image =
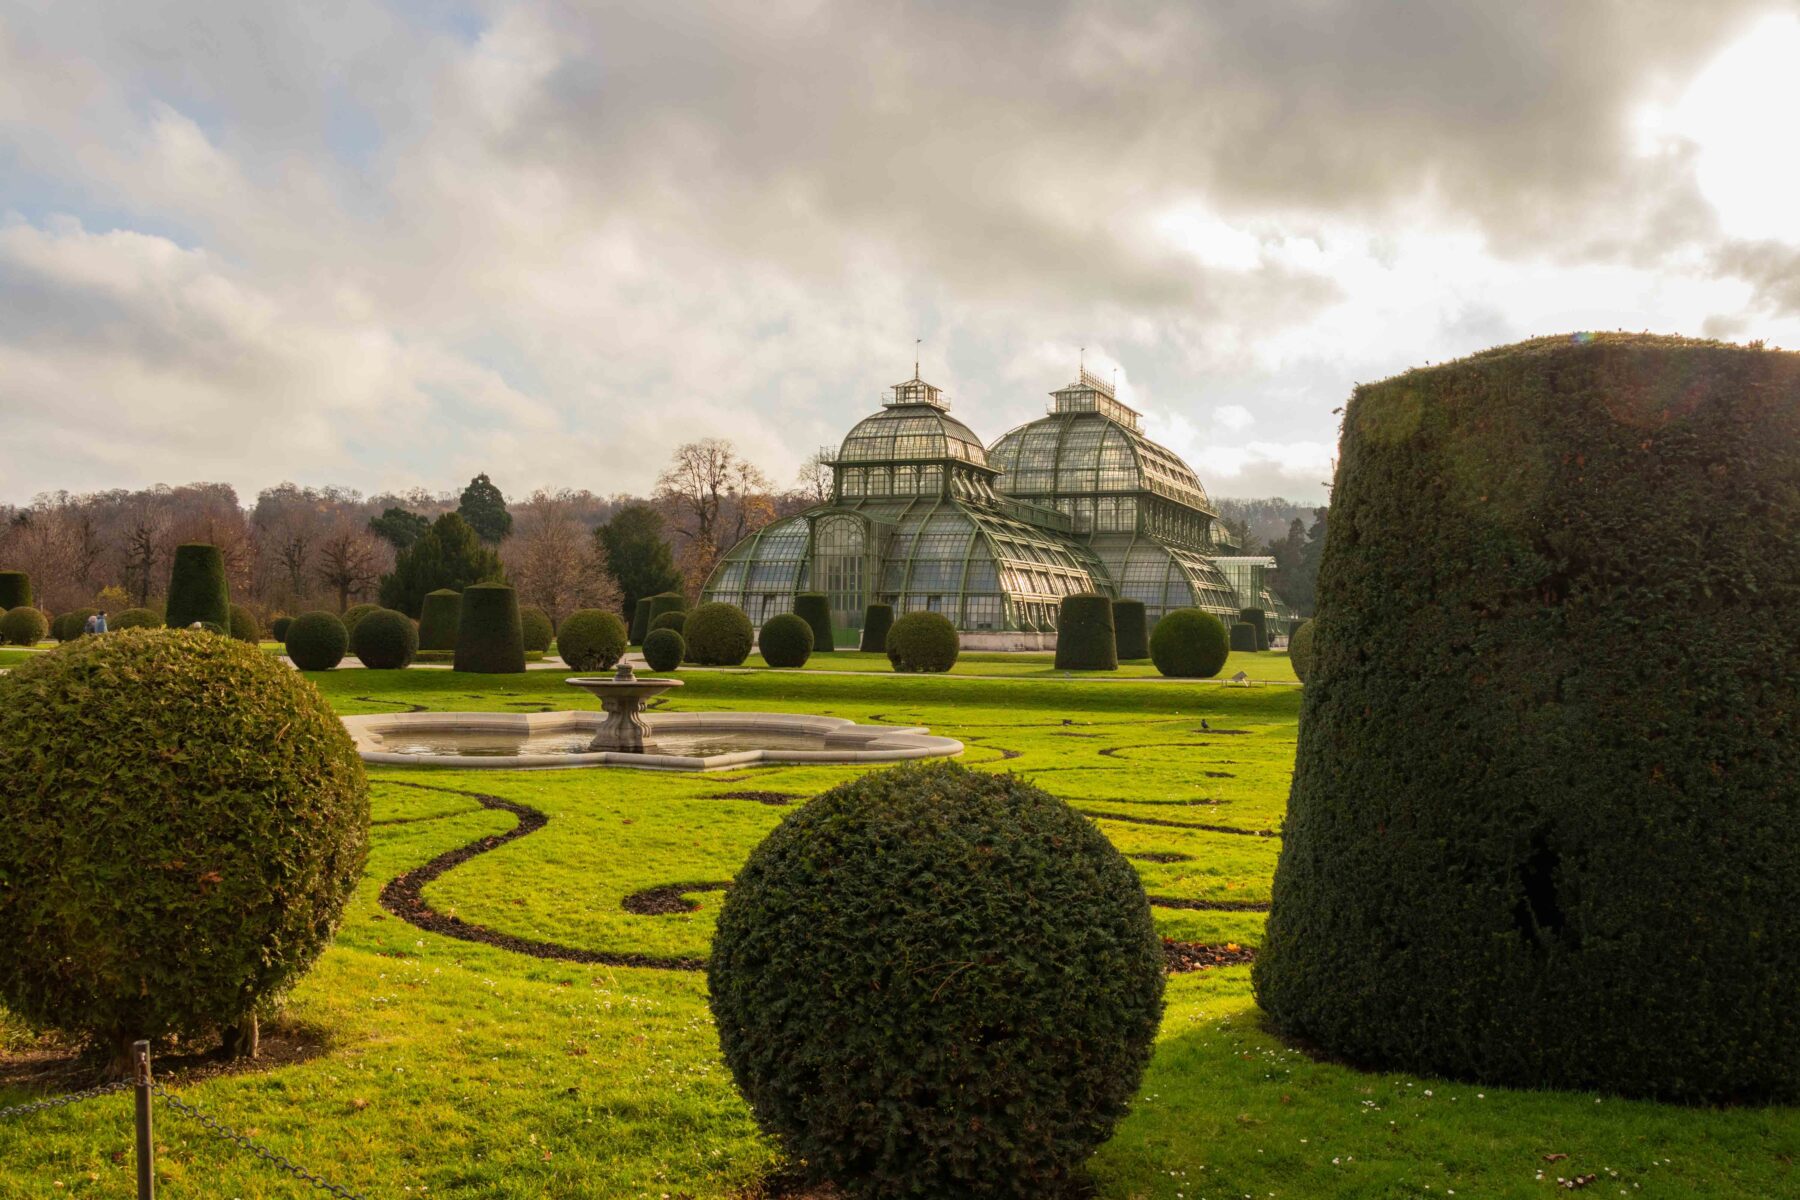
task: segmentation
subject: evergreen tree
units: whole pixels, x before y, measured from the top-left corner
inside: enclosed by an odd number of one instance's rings
[[[401,507],[388,507],[379,518],[370,519],[369,531],[386,541],[398,552],[410,549],[431,527],[431,522],[426,518]]]
[[[505,582],[505,573],[497,553],[483,544],[473,528],[456,512],[442,515],[409,549],[397,554],[394,572],[381,579],[379,592],[381,604],[416,617],[420,614],[426,593],[447,587],[459,591],[479,582]]]
[[[476,476],[462,492],[457,512],[476,532],[483,542],[496,546],[511,533],[513,518],[507,510],[503,494],[483,472]]]
[[[594,535],[604,546],[608,564],[622,592],[622,612],[630,614],[639,598],[682,589],[683,579],[674,562],[672,549],[664,535],[662,518],[654,509],[642,504],[631,504],[619,510],[609,522],[595,530]]]

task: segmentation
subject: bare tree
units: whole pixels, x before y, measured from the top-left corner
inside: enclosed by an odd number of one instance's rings
[[[819,450],[812,455],[802,464],[796,479],[795,491],[812,505],[825,504],[832,499],[834,477],[829,450]]]
[[[320,582],[335,593],[340,613],[347,609],[352,596],[361,598],[369,593],[389,564],[386,543],[367,531],[367,527],[344,513],[335,519],[318,543],[316,574]]]
[[[727,439],[709,438],[680,445],[657,482],[656,496],[672,514],[683,541],[677,556],[691,592],[697,592],[723,549],[768,521],[773,515],[769,480],[758,468],[741,457]]]
[[[592,497],[586,493],[540,489],[512,508],[514,523],[513,535],[502,547],[502,559],[523,603],[542,608],[554,624],[560,624],[562,617],[580,607],[618,608],[620,592],[606,565],[603,545],[591,533],[580,514],[591,507]]]

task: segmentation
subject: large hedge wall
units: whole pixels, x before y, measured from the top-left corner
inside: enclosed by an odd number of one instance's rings
[[[257,649],[226,638],[141,629],[85,639],[16,667],[4,683],[0,730],[0,881],[54,881],[54,886],[0,886],[0,1002],[23,1018],[119,1047],[131,1039],[234,1031],[299,979],[327,945],[363,868],[368,838],[368,794],[362,766],[336,714],[304,677]],[[70,837],[82,829],[107,831],[104,837]]]
[[[331,670],[340,663],[348,650],[349,636],[338,614],[322,611],[315,611],[296,616],[288,626],[285,650],[294,665],[302,670]]]
[[[642,651],[647,666],[651,671],[666,672],[677,670],[685,658],[685,642],[680,632],[673,628],[654,629],[646,636]]]
[[[1254,629],[1254,651],[1266,651],[1270,648],[1266,613],[1261,608],[1247,608],[1240,611],[1238,622],[1248,624]]]
[[[444,588],[427,593],[422,597],[419,630],[419,649],[433,651],[454,650],[461,612],[461,591]]]
[[[554,638],[555,631],[554,626],[547,614],[541,608],[531,607],[522,607],[519,614],[524,649],[528,652],[547,652]]]
[[[460,672],[487,673],[516,673],[525,671],[525,652],[515,589],[505,584],[495,583],[476,583],[463,590],[453,669]]]
[[[1118,658],[1111,598],[1098,592],[1064,596],[1059,605],[1054,665],[1057,670],[1117,670]]]
[[[215,625],[228,630],[230,602],[222,557],[217,546],[200,543],[189,543],[177,546],[172,560],[169,590],[165,607],[165,624],[172,628],[186,628],[196,622]]]
[[[793,612],[807,622],[813,633],[812,649],[816,652],[827,653],[834,651],[835,647],[829,598],[824,593],[798,593],[795,598]]]
[[[1311,672],[1313,661],[1313,621],[1302,622],[1291,636],[1288,649],[1291,665],[1297,677],[1302,683],[1306,682]]]
[[[33,646],[49,636],[49,623],[41,611],[31,606],[18,606],[0,615],[0,643],[24,646]]]
[[[627,633],[623,621],[613,612],[595,609],[577,610],[565,618],[558,632],[557,645],[559,654],[571,669],[585,672],[613,669],[627,649]]]
[[[417,630],[411,618],[396,610],[379,609],[362,617],[350,635],[351,645],[356,656],[365,667],[373,669],[401,669],[410,665],[418,649]]]
[[[754,629],[745,613],[734,606],[717,601],[699,605],[689,614],[683,630],[687,660],[698,665],[740,666],[748,656],[754,639]]]
[[[1021,779],[937,762],[877,772],[834,788],[788,817],[747,859],[724,903],[708,967],[708,991],[725,1059],[759,1123],[795,1159],[856,1197],[1041,1197],[1069,1195],[1083,1164],[1124,1115],[1150,1058],[1162,1008],[1164,956],[1137,873],[1089,819]]]
[[[1246,621],[1237,621],[1231,627],[1229,637],[1229,648],[1235,652],[1255,652],[1258,648],[1257,634],[1255,626]]]
[[[758,647],[762,656],[769,666],[779,668],[796,668],[804,665],[813,652],[815,632],[807,620],[797,613],[781,613],[769,618],[761,628],[758,639]]]
[[[927,611],[918,611],[902,615],[889,629],[884,648],[894,671],[906,673],[943,673],[953,667],[960,653],[960,638],[953,624],[943,614]]]
[[[871,653],[885,653],[887,636],[894,619],[893,607],[889,604],[869,604],[865,611],[864,623],[860,640],[860,650]]]
[[[1800,669],[1800,355],[1669,338],[1604,334],[1527,342],[1357,389],[1347,410],[1318,589],[1314,662],[1302,704],[1297,765],[1255,988],[1280,1027],[1353,1062],[1530,1087],[1574,1088],[1701,1101],[1800,1099],[1800,736]]]
[[[1121,661],[1145,659],[1149,656],[1146,606],[1142,601],[1131,599],[1117,599],[1112,604],[1117,659]]]
[[[641,645],[649,630],[650,618],[651,598],[647,596],[638,599],[633,606],[633,613],[629,629],[630,644]]]
[[[1231,648],[1224,625],[1215,615],[1198,609],[1173,609],[1158,621],[1151,634],[1149,652],[1153,663],[1162,676],[1183,678],[1213,678],[1223,668]]]
[[[23,571],[7,570],[0,572],[0,611],[9,611],[14,608],[31,606],[33,602],[33,593],[29,574]]]

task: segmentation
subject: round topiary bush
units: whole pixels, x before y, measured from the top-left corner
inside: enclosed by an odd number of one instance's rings
[[[754,630],[746,614],[740,609],[725,603],[713,602],[700,605],[689,613],[683,633],[688,661],[696,664],[732,666],[741,665],[748,656],[754,639]]]
[[[1288,649],[1291,664],[1297,677],[1302,683],[1306,682],[1312,668],[1313,656],[1313,622],[1308,621],[1302,623],[1291,636]]]
[[[673,628],[653,629],[646,637],[642,650],[647,667],[652,671],[665,672],[677,670],[684,660],[686,648],[681,633]]]
[[[1248,608],[1240,611],[1239,621],[1250,625],[1254,632],[1254,644],[1251,648],[1256,651],[1265,651],[1269,649],[1266,614],[1262,609]]]
[[[795,596],[793,612],[807,622],[813,633],[812,649],[823,654],[835,650],[834,636],[829,598],[824,593],[800,593]]]
[[[1137,874],[1090,820],[1021,779],[940,763],[876,772],[828,791],[790,816],[750,855],[725,900],[708,966],[708,989],[725,1059],[759,1123],[790,1155],[858,1197],[1062,1196],[1125,1112],[1149,1060],[1162,1009],[1164,957]]]
[[[1710,1102],[1800,1098],[1800,738],[1794,737],[1800,636],[1800,355],[1673,338],[1602,334],[1527,342],[1357,389],[1345,414],[1329,539],[1319,575],[1314,664],[1302,703],[1297,764],[1255,988],[1279,1027],[1352,1061],[1532,1088],[1567,1088]]]
[[[342,621],[336,614],[324,611],[314,611],[295,617],[288,627],[284,650],[295,666],[303,670],[331,670],[340,663],[348,650],[349,637]]]
[[[641,645],[649,630],[651,601],[650,597],[642,597],[635,602],[629,630],[631,645]]]
[[[33,606],[33,592],[29,575],[22,571],[8,570],[0,572],[0,611],[10,611],[15,608]]]
[[[659,614],[651,620],[650,631],[654,631],[658,629],[672,629],[679,633],[684,631],[687,617],[687,613],[683,611],[672,611]]]
[[[654,620],[665,613],[685,611],[688,607],[686,598],[681,592],[662,592],[649,597],[648,617],[650,622],[649,628],[655,628]]]
[[[242,606],[231,605],[229,611],[229,635],[237,640],[251,644],[259,644],[261,639],[260,624],[252,613]]]
[[[1145,604],[1140,600],[1118,599],[1112,605],[1117,659],[1121,661],[1146,659],[1149,655],[1148,642],[1148,627]]]
[[[1235,652],[1256,652],[1257,648],[1256,628],[1248,622],[1240,621],[1233,624],[1230,631],[1230,649]]]
[[[952,623],[939,613],[920,611],[906,614],[893,623],[886,638],[886,653],[895,671],[913,673],[943,673],[953,667],[960,653],[960,639]]]
[[[1063,596],[1058,611],[1058,632],[1054,666],[1060,670],[1116,670],[1118,659],[1111,598],[1098,592]]]
[[[292,622],[293,617],[286,615],[275,617],[271,624],[271,633],[274,639],[285,644],[287,631]]]
[[[1216,616],[1198,609],[1174,609],[1158,621],[1151,634],[1149,649],[1151,660],[1160,674],[1167,677],[1192,678],[1211,678],[1216,676],[1227,662],[1230,646],[1224,625]]]
[[[554,627],[548,616],[540,609],[533,607],[526,607],[521,609],[519,614],[523,646],[526,651],[542,653],[548,651],[554,637]]]
[[[0,615],[0,644],[33,646],[49,636],[49,624],[41,610],[28,606],[18,606]]]
[[[627,649],[627,632],[623,622],[617,614],[605,610],[585,609],[576,611],[565,618],[557,635],[557,645],[560,656],[571,669],[585,672],[613,669]]]
[[[82,608],[58,616],[50,624],[51,636],[60,643],[72,641],[84,635],[86,631],[86,621],[98,611],[92,608]],[[154,626],[159,627],[163,624],[161,618],[151,614],[154,618]],[[125,627],[114,624],[114,628]],[[128,610],[133,612],[146,610]]]
[[[783,613],[770,617],[761,628],[757,646],[769,667],[784,668],[797,668],[803,666],[810,657],[814,647],[814,629],[804,618],[795,613]]]
[[[523,639],[515,590],[508,585],[490,582],[471,585],[463,591],[453,669],[462,672],[485,673],[516,673],[525,671]]]
[[[887,636],[894,620],[893,609],[890,604],[869,604],[866,609],[859,647],[863,652],[874,653],[885,653]]]
[[[423,650],[454,651],[460,619],[461,592],[446,588],[430,592],[423,596],[419,626],[419,648]]]
[[[300,978],[327,945],[363,868],[370,824],[363,766],[335,713],[303,676],[255,649],[226,638],[188,636],[173,630],[132,630],[84,640],[16,667],[4,683],[0,719],[0,861],[0,906],[0,1003],[33,1023],[84,1034],[117,1048],[134,1038],[193,1037],[240,1028]],[[105,829],[105,837],[72,837],[80,829]]]
[[[348,634],[353,637],[357,624],[366,616],[380,610],[381,605],[364,603],[360,603],[349,607],[342,615],[341,618]]]
[[[230,627],[229,597],[222,556],[216,546],[200,543],[190,543],[177,546],[172,560],[169,590],[165,607],[165,624],[171,628],[187,628],[196,622],[215,625],[221,630]]]
[[[418,649],[417,631],[412,620],[403,613],[389,609],[379,609],[361,618],[351,636],[351,643],[355,654],[365,667],[375,669],[402,669],[411,664]]]

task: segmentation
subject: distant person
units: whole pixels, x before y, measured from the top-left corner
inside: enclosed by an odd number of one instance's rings
[[[95,623],[93,632],[98,633],[105,633],[109,631],[108,622],[108,615],[105,610],[101,610],[94,618]]]
[[[84,623],[84,633],[88,635],[96,634],[98,627],[99,613],[89,614]]]

